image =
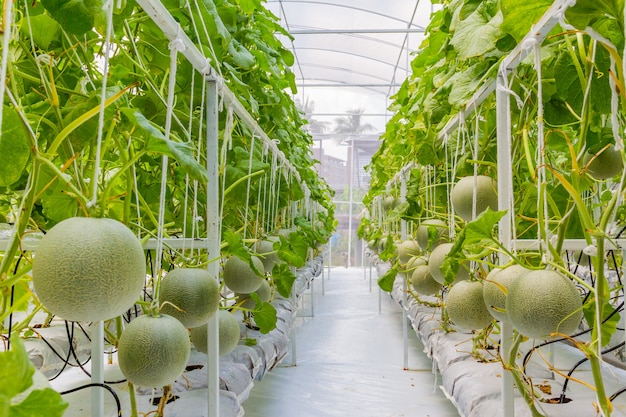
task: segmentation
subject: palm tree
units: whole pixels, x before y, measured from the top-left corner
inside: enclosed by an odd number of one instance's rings
[[[322,121],[317,120],[313,118],[313,115],[315,107],[315,102],[309,99],[308,95],[302,104],[299,99],[294,100],[296,105],[304,114],[304,118],[308,121],[307,130],[311,133],[325,133],[329,130],[330,122]]]
[[[364,112],[365,108],[358,108],[356,109],[347,110],[347,115],[345,116],[335,118],[335,127],[332,133],[345,134],[360,134],[377,130],[372,124],[368,123],[362,124],[362,116]]]

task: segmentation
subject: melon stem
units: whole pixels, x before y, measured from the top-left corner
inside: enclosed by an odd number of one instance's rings
[[[535,406],[535,404],[532,385],[527,382],[522,371],[518,367],[516,361],[517,354],[523,337],[519,332],[515,331],[515,337],[509,353],[508,360],[504,368],[511,372],[513,378],[518,389],[531,412],[532,417],[545,417]]]
[[[138,417],[136,399],[134,385],[129,381],[128,381],[131,412],[131,417]]]

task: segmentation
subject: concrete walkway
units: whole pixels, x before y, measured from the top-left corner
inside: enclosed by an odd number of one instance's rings
[[[381,310],[379,314],[379,293],[374,273],[371,293],[368,270],[365,274],[361,268],[331,268],[330,278],[325,275],[323,296],[321,277],[316,278],[313,290],[314,316],[310,318],[310,292],[306,293],[295,331],[296,343],[296,366],[291,366],[292,356],[285,358],[281,366],[275,369],[258,382],[243,405],[247,417],[427,417],[459,417],[458,412],[439,390],[430,359],[422,352],[423,346],[409,327],[409,370],[403,370],[402,313],[398,304],[383,292],[381,299]]]

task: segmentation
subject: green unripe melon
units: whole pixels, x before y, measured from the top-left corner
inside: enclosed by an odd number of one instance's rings
[[[255,292],[263,302],[269,302],[271,298],[272,294],[272,290],[270,285],[267,280],[264,280],[262,284]],[[237,293],[237,304],[242,302],[241,307],[250,309],[254,309],[256,304],[254,300],[250,296],[250,294]]]
[[[179,320],[187,328],[196,327],[206,323],[213,314],[218,310],[220,303],[219,285],[216,279],[211,276],[207,270],[196,268],[178,268],[169,272],[163,279],[161,283],[159,296],[162,306],[161,313],[169,315]],[[162,304],[166,301],[174,305]],[[184,311],[179,311],[174,306]]]
[[[265,272],[272,272],[274,265],[281,263],[281,261],[273,247],[274,243],[280,239],[275,236],[264,240],[260,240],[256,242],[255,247],[255,252],[257,252],[259,257],[262,261],[264,268]]]
[[[431,252],[428,263],[431,275],[439,283],[443,284],[445,280],[445,277],[441,269],[446,256],[450,251],[453,245],[452,243],[443,243],[439,245]],[[469,278],[469,273],[464,263],[460,263],[454,283],[465,280]]]
[[[515,329],[529,338],[543,339],[548,338],[554,333],[559,333],[569,335],[577,329],[583,316],[581,295],[572,281],[564,275],[554,270],[532,270],[515,278],[509,287],[506,303],[506,308],[509,319]]]
[[[474,189],[476,193],[476,217],[489,207],[494,211],[498,209],[498,200],[496,192],[497,189],[496,182],[488,176],[478,175],[476,178],[469,176],[461,178],[454,186],[451,192],[451,201],[455,213],[465,221],[471,221],[473,218],[473,201]]]
[[[431,249],[442,243],[447,239],[449,234],[447,225],[444,221],[437,219],[428,219],[421,222],[416,231],[416,240],[423,251],[429,249],[429,242],[432,238]]]
[[[265,271],[262,261],[258,257],[254,256],[251,257],[253,263],[261,275],[258,275],[247,262],[233,255],[224,265],[223,273],[225,285],[235,293],[251,293],[256,291],[262,284],[264,280],[263,275]]]
[[[400,243],[396,248],[396,253],[398,257],[400,264],[406,265],[411,258],[420,254],[421,250],[416,240],[405,240]]]
[[[437,293],[442,289],[442,284],[434,280],[430,272],[428,265],[420,265],[415,268],[411,276],[411,284],[413,288],[418,294],[423,295],[432,295]]]
[[[493,269],[487,276],[483,284],[483,294],[486,306],[493,317],[502,322],[509,322],[508,316],[506,312],[506,295],[511,282],[518,276],[530,270],[518,264],[514,264],[503,269]]]
[[[218,310],[219,328],[219,355],[224,355],[232,351],[237,345],[240,339],[240,328],[238,319],[231,313],[225,310]],[[191,340],[198,351],[205,353],[208,353],[208,349],[207,345],[208,341],[207,330],[207,326],[205,325],[191,329]]]
[[[610,146],[597,155],[587,152],[584,155],[583,160],[583,164],[587,167],[586,172],[593,178],[597,180],[603,180],[612,178],[621,173],[623,169],[623,161],[621,152],[615,149],[613,145]]]
[[[399,271],[404,273],[408,275],[410,279],[410,275],[412,274],[416,267],[427,264],[426,259],[424,256],[414,256],[409,259],[409,260],[406,264],[406,265],[400,268],[399,267]]]
[[[395,202],[395,198],[392,196],[388,196],[384,198],[382,202],[382,206],[383,210],[387,211],[394,207]]]
[[[42,239],[35,253],[32,269],[34,289],[39,299],[46,309],[65,320],[74,321],[97,321],[106,320],[120,315],[130,308],[139,298],[146,279],[146,264],[143,248],[134,233],[120,222],[112,219],[75,217],[64,220],[52,227]]]
[[[191,346],[187,329],[176,319],[170,316],[162,314],[158,316],[147,315],[138,317],[130,322],[120,337],[118,345],[118,359],[120,368],[125,377],[135,385],[143,387],[161,387],[171,384],[182,374],[186,367],[189,359]]]
[[[466,330],[476,330],[484,328],[491,323],[493,319],[485,304],[483,297],[483,286],[482,282],[476,281],[463,281],[455,283],[448,293],[445,300],[445,306],[450,320],[457,326]]]

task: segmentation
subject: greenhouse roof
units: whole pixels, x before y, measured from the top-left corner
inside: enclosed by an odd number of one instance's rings
[[[293,37],[293,41],[284,37],[284,43],[295,53],[294,71],[298,87],[297,101],[314,106],[311,116],[317,120],[332,122],[336,117],[345,115],[348,110],[363,109],[363,123],[370,123],[379,131],[383,131],[388,115],[389,97],[393,95],[410,72],[411,53],[418,48],[423,38],[424,30],[429,20],[432,7],[429,0],[387,0],[268,0],[267,7],[281,19],[281,23]]]

